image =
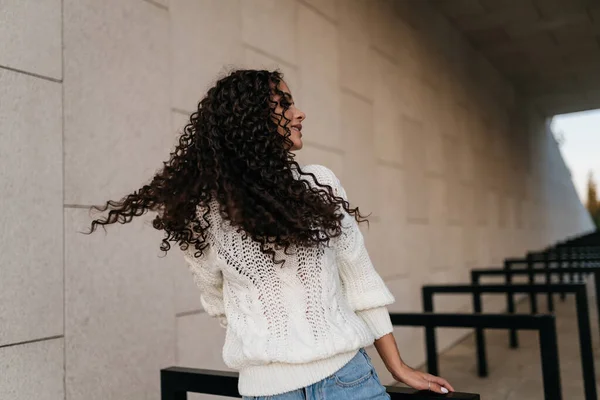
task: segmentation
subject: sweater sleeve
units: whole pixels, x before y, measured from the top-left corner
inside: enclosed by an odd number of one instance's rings
[[[359,310],[355,312],[366,324],[370,329],[374,336],[375,340],[376,340],[393,331],[393,327],[388,310],[386,306],[382,306],[363,310]]]
[[[212,317],[217,318],[221,327],[227,328],[227,321],[223,298],[223,277],[222,272],[218,266],[219,263],[217,253],[211,244],[204,250],[202,255],[198,258],[194,257],[196,250],[194,246],[190,245],[184,253],[184,258],[189,269],[193,276],[194,281],[200,292],[200,301],[205,311]]]
[[[357,315],[362,318],[373,333],[376,339],[394,330],[386,306],[395,302],[395,298],[373,266],[365,245],[363,236],[355,219],[342,208],[343,217],[342,224],[342,235],[335,240],[336,253],[343,290],[350,306]],[[347,200],[347,195],[339,180],[331,171],[327,170],[330,174],[332,186],[335,194]]]

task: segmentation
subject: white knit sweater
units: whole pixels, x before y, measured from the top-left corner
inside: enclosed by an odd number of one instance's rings
[[[293,255],[277,254],[277,259],[287,259],[284,266],[274,264],[269,256],[260,251],[259,244],[245,238],[220,217],[215,206],[208,217],[211,224],[208,240],[210,244],[201,258],[195,258],[193,245],[183,254],[200,290],[200,301],[206,312],[217,319],[227,333],[222,353],[225,364],[239,372],[238,390],[242,396],[269,396],[304,387],[331,375],[352,358],[360,347],[366,346],[393,330],[387,306],[396,300],[371,263],[357,222],[344,211],[343,234],[332,240],[329,248],[296,248]],[[303,166],[303,171],[312,172],[320,183],[330,185],[338,195],[346,198],[346,194],[339,181],[332,171],[321,165]],[[310,184],[315,185],[311,178],[303,176]]]

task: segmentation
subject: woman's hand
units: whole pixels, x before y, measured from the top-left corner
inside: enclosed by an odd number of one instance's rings
[[[392,375],[394,379],[403,383],[417,390],[430,390],[437,393],[446,393],[454,391],[453,387],[444,379],[433,375],[415,370],[405,365],[404,365],[396,371],[392,371]]]
[[[430,374],[417,371],[409,367],[401,360],[395,339],[392,331],[376,340],[374,344],[385,365],[387,370],[392,374],[393,378],[409,386],[418,390],[430,390],[437,393],[443,393],[454,392],[454,388],[445,380]]]

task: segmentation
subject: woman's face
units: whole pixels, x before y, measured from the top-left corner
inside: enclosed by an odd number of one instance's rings
[[[302,126],[301,122],[306,118],[305,114],[295,106],[293,98],[289,89],[285,82],[281,81],[279,85],[279,89],[284,92],[284,96],[276,95],[272,98],[277,104],[275,111],[276,114],[282,114],[284,108],[280,105],[280,100],[285,100],[290,104],[288,108],[283,115],[289,120],[286,127],[290,129],[291,133],[289,137],[293,144],[290,150],[299,150],[303,147],[302,138]],[[287,133],[284,126],[287,122],[285,118],[280,118],[278,129],[278,133],[285,136]]]

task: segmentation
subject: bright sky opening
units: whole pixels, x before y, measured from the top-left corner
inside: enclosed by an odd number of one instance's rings
[[[584,205],[587,199],[587,189],[588,177],[591,170],[593,174],[596,182],[600,186],[600,110],[592,110],[590,111],[558,115],[553,118],[552,125],[553,132],[561,144],[560,149],[566,164],[570,170],[575,187]]]

